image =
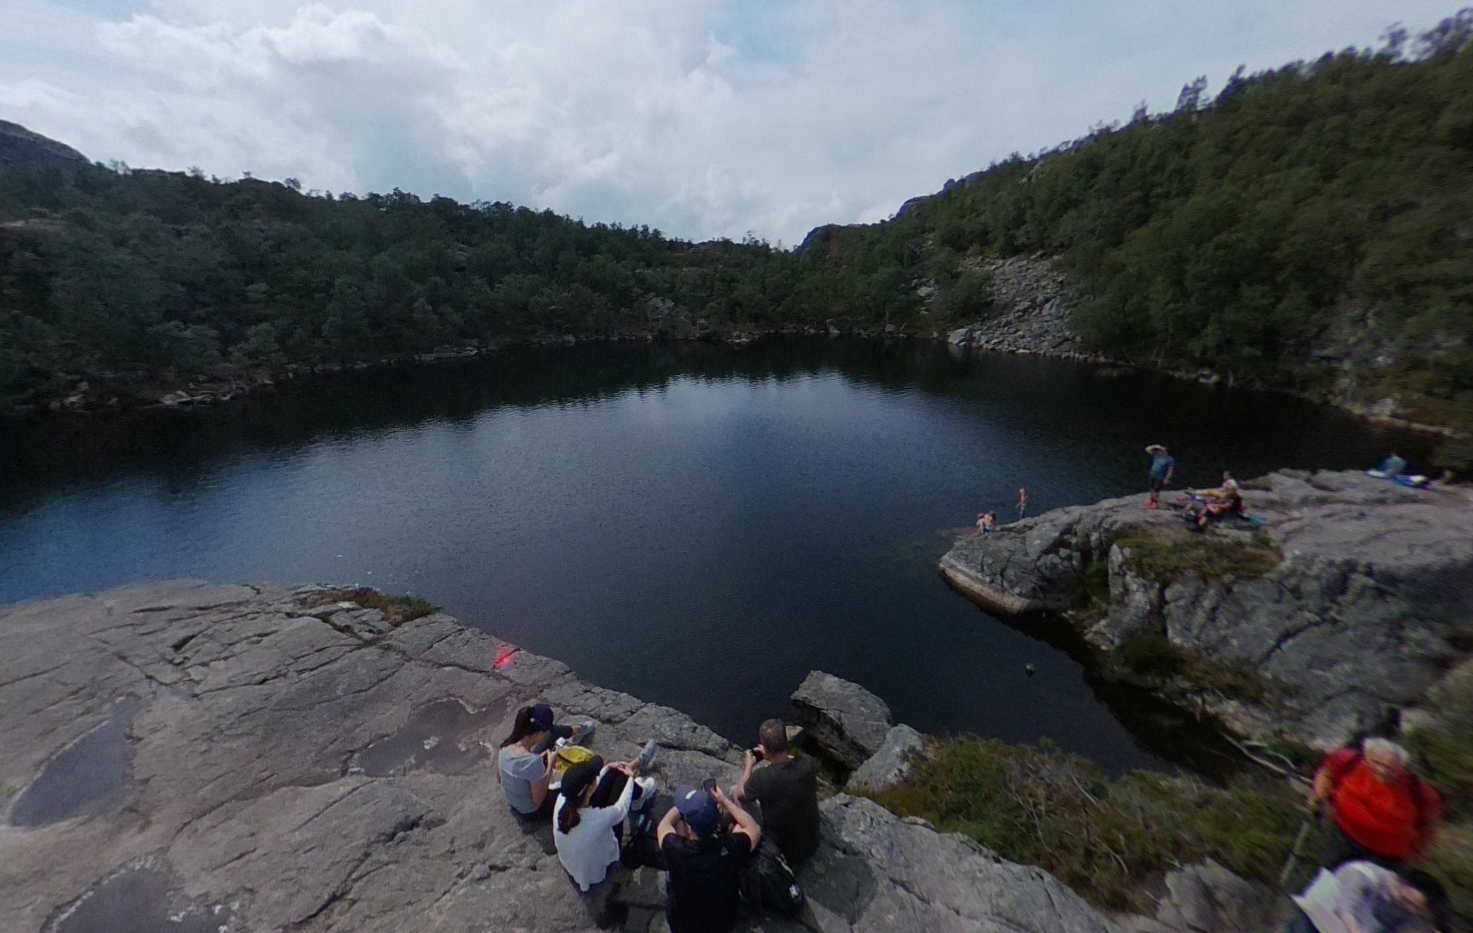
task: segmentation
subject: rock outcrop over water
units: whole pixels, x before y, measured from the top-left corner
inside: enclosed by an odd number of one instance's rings
[[[330,600],[320,587],[216,586],[187,580],[0,608],[0,805],[0,915],[15,933],[95,933],[116,929],[169,929],[381,933],[593,930],[600,919],[626,930],[663,930],[661,880],[647,869],[620,876],[605,900],[581,898],[552,853],[550,828],[527,833],[507,813],[489,750],[508,731],[515,708],[540,697],[564,716],[598,720],[595,748],[607,757],[631,757],[651,735],[663,746],[654,773],[667,786],[715,776],[726,784],[738,774],[739,749],[681,713],[583,682],[557,662],[518,651],[440,614],[392,627],[381,612]],[[823,846],[801,875],[810,902],[801,922],[749,920],[743,930],[834,932],[927,930],[996,933],[1106,933],[1116,928],[1042,870],[1005,863],[967,840],[896,819],[871,801],[840,795],[823,803]]]
[[[1140,636],[1155,632],[1185,654],[1187,676],[1197,676],[1195,699],[1219,715],[1234,732],[1261,739],[1285,737],[1319,747],[1336,746],[1357,730],[1378,724],[1388,709],[1414,705],[1450,664],[1468,651],[1473,623],[1473,500],[1466,489],[1413,490],[1354,472],[1283,471],[1245,485],[1250,512],[1266,520],[1260,529],[1232,520],[1197,536],[1172,513],[1145,511],[1141,495],[1050,512],[959,543],[942,561],[942,571],[963,591],[994,612],[1063,611],[1091,643],[1112,656]],[[1108,577],[1108,596],[1086,609],[1090,580]]]

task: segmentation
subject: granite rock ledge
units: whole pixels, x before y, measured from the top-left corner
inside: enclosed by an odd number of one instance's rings
[[[1282,470],[1243,485],[1249,510],[1266,521],[1260,529],[1230,521],[1195,537],[1174,514],[1145,510],[1143,494],[1052,511],[958,543],[941,561],[942,576],[988,611],[1008,616],[1049,611],[1065,616],[1108,661],[1128,642],[1148,632],[1163,636],[1184,654],[1261,683],[1262,695],[1245,697],[1201,683],[1166,695],[1204,707],[1240,736],[1263,741],[1286,739],[1319,748],[1337,747],[1358,730],[1378,725],[1388,710],[1412,707],[1473,645],[1473,495],[1465,488],[1409,489],[1359,473]],[[1081,608],[1081,592],[1101,570],[1108,579],[1108,598],[1091,609]],[[1268,568],[1234,569],[1234,548],[1242,554],[1273,555]],[[1194,568],[1179,556],[1193,546],[1220,561],[1215,568]]]
[[[0,915],[16,933],[95,933],[98,922],[151,927],[172,916],[179,931],[394,931],[592,931],[607,907],[580,897],[552,853],[550,831],[526,833],[506,813],[488,747],[506,733],[516,706],[541,697],[565,715],[599,720],[598,750],[626,757],[652,734],[665,746],[656,769],[666,784],[737,776],[740,750],[679,712],[585,683],[558,662],[518,651],[504,667],[494,663],[509,647],[442,614],[391,628],[379,612],[348,603],[321,604],[326,591],[318,587],[234,586],[179,580],[0,608],[0,806]],[[986,933],[1110,933],[1118,929],[1044,871],[1004,862],[962,837],[899,821],[871,801],[840,795],[823,804],[823,845],[802,876],[811,904],[799,922],[755,919],[743,929],[832,933],[892,930],[980,931]],[[619,880],[609,898],[628,907],[615,921],[625,930],[663,931],[658,880],[646,872]],[[92,755],[117,765],[75,784]],[[10,820],[21,797],[31,801],[24,827]]]

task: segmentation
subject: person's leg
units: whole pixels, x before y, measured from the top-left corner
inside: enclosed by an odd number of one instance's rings
[[[554,725],[545,738],[532,749],[534,753],[539,754],[552,746],[559,739],[569,740],[574,734],[574,728],[564,725]]]
[[[1332,871],[1349,862],[1358,861],[1369,861],[1380,864],[1384,861],[1354,841],[1337,826],[1332,824],[1329,831],[1329,842],[1323,868]]]
[[[1286,927],[1284,933],[1318,933],[1315,927],[1306,914],[1301,910],[1295,908],[1293,917]]]
[[[592,808],[603,808],[613,805],[622,793],[627,779],[623,773],[611,768],[601,776],[590,799],[588,806]],[[636,794],[639,788],[636,786]]]

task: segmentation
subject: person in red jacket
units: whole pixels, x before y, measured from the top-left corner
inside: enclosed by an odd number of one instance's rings
[[[1391,868],[1412,860],[1426,848],[1444,811],[1440,794],[1409,771],[1409,753],[1398,744],[1383,738],[1366,739],[1360,748],[1345,748],[1328,756],[1315,776],[1312,803],[1327,811],[1336,829],[1330,869],[1351,860],[1369,860]]]

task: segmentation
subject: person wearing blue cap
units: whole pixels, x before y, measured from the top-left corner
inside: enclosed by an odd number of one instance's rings
[[[668,812],[657,827],[657,842],[668,872],[666,914],[671,933],[726,933],[736,922],[742,869],[761,839],[761,830],[756,820],[712,783],[709,790],[682,786],[675,795],[675,806]],[[718,831],[723,813],[732,821],[730,831]]]
[[[498,778],[512,813],[522,822],[540,822],[551,818],[556,796],[547,792],[557,751],[549,746],[558,738],[585,745],[593,735],[594,723],[586,722],[577,728],[555,725],[553,711],[549,705],[540,703],[517,710],[511,734],[501,744],[498,754]]]

